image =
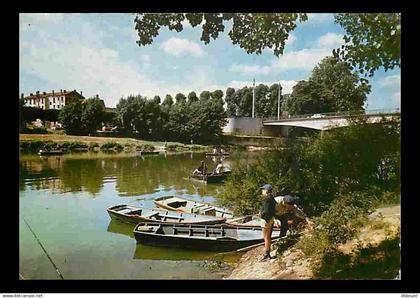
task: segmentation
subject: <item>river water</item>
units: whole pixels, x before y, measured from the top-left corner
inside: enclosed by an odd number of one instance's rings
[[[187,178],[190,172],[205,158],[210,170],[214,168],[217,160],[208,158],[202,153],[188,153],[152,156],[140,156],[133,154],[78,153],[60,156],[42,157],[35,155],[21,155],[19,161],[19,267],[20,272],[25,279],[59,279],[58,274],[23,219],[27,221],[58,268],[65,279],[218,279],[221,275],[212,271],[204,264],[213,257],[215,253],[154,247],[137,244],[132,234],[133,226],[110,219],[106,209],[111,206],[119,204],[127,204],[137,206],[154,207],[153,199],[164,195],[176,195],[202,202],[215,202],[222,184],[206,185],[198,182],[194,183]],[[223,161],[226,166],[233,167],[238,160],[252,159],[255,154],[237,152]]]

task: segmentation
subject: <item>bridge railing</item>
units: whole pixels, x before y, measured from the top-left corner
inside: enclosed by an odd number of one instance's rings
[[[293,120],[306,119],[310,118],[317,119],[329,117],[334,117],[356,115],[360,115],[383,114],[387,114],[400,113],[400,109],[399,108],[396,108],[392,109],[373,109],[357,112],[359,111],[345,111],[333,112],[309,114],[293,115],[292,117],[291,115],[285,116],[286,115],[280,116],[280,120]],[[264,118],[263,121],[269,121],[278,120],[278,118],[276,117],[267,117],[269,118]]]

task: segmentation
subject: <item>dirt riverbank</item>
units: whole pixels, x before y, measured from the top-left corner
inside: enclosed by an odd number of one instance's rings
[[[263,262],[259,261],[264,251],[263,245],[245,253],[234,266],[230,274],[225,274],[224,279],[317,279],[313,271],[315,259],[305,257],[304,253],[300,250],[295,248],[291,248],[287,250],[278,258]],[[379,208],[369,216],[369,221],[360,231],[356,238],[338,247],[339,251],[350,258],[355,251],[364,248],[378,245],[390,237],[394,237],[398,235],[400,230],[400,220],[401,214],[399,205],[389,207]]]

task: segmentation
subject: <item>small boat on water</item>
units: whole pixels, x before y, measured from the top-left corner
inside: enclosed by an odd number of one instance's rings
[[[213,173],[210,172],[205,175],[199,174],[194,174],[190,175],[190,179],[205,183],[218,183],[222,182],[226,179],[228,174],[230,174],[231,171],[227,171],[219,174]]]
[[[108,214],[110,215],[111,219],[117,219],[127,223],[134,224],[141,222],[147,222],[156,223],[165,222],[174,223],[197,224],[220,224],[225,222],[226,218],[203,215],[197,214],[183,213],[155,208],[153,209],[139,207],[126,205],[117,205],[107,209]]]
[[[38,155],[42,156],[53,155],[61,155],[65,153],[63,150],[41,150],[43,149],[39,150]]]
[[[208,215],[212,216],[221,217],[228,219],[233,219],[233,212],[227,209],[219,207],[214,206],[206,203],[202,203],[173,196],[164,196],[166,197],[161,197],[154,200],[154,202],[157,206],[165,209],[174,211],[178,212],[182,212],[196,214]]]
[[[163,223],[139,223],[134,229],[133,233],[137,242],[146,245],[170,247],[179,247],[183,248],[204,250],[211,251],[233,251],[245,247],[264,242],[262,228],[250,227],[238,227],[221,224],[222,225],[191,225]],[[273,240],[280,237],[280,231],[273,231],[272,236]]]

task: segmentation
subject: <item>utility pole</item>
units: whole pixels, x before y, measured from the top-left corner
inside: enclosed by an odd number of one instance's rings
[[[252,118],[256,117],[255,116],[255,77],[253,80],[253,97],[252,112]]]
[[[278,120],[280,120],[280,103],[281,93],[281,89],[280,80],[279,82],[278,97]]]

